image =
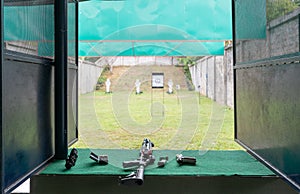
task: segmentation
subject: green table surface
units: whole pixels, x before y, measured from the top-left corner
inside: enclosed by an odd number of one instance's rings
[[[235,175],[244,176],[272,176],[275,174],[246,152],[241,150],[235,151],[214,151],[200,152],[197,150],[186,151],[170,150],[154,150],[153,153],[156,159],[155,163],[146,167],[145,175],[170,176],[231,176]],[[58,175],[127,175],[134,169],[128,170],[124,170],[122,167],[122,162],[125,161],[137,159],[139,154],[139,150],[124,150],[120,149],[116,150],[108,149],[95,150],[85,149],[78,149],[78,158],[75,166],[68,170],[65,167],[65,160],[59,160],[53,161],[39,174]],[[180,153],[186,156],[196,157],[197,161],[195,166],[187,165],[179,165],[174,158]],[[98,155],[108,155],[109,164],[105,165],[100,165],[88,157],[92,151]],[[157,164],[159,156],[168,156],[170,161],[162,168],[157,168]]]

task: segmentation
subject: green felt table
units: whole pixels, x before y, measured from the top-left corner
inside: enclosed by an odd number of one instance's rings
[[[156,158],[155,164],[148,166],[145,171],[145,175],[169,176],[231,176],[235,175],[246,176],[272,176],[275,174],[246,152],[241,150],[235,151],[214,151],[200,152],[196,150],[189,151],[167,150],[154,150],[153,154]],[[122,162],[138,158],[139,150],[118,150],[106,149],[100,150],[78,149],[78,158],[75,166],[68,170],[65,167],[65,160],[59,160],[51,162],[40,174],[44,175],[48,174],[53,175],[53,174],[60,175],[127,175],[130,171],[122,169]],[[185,165],[180,165],[176,162],[175,157],[177,153],[181,153],[185,156],[191,156],[196,157],[197,161],[195,166]],[[103,154],[108,155],[109,164],[105,165],[100,165],[89,158],[89,157],[91,150],[98,155]],[[168,156],[169,160],[165,167],[161,168],[156,167],[159,156]]]

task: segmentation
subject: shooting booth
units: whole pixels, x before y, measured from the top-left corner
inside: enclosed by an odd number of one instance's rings
[[[300,146],[299,114],[299,47],[299,8],[293,3],[288,10],[278,11],[276,2],[265,0],[217,0],[201,1],[197,0],[183,1],[162,0],[152,1],[77,1],[55,0],[11,1],[1,0],[1,115],[1,193],[8,193],[30,177],[30,193],[206,193],[297,193],[300,189],[299,167],[300,156],[296,149]],[[152,151],[156,158],[169,155],[168,163],[162,168],[147,166],[144,172],[145,184],[138,186],[119,185],[119,177],[128,175],[131,171],[124,171],[120,165],[123,161],[138,157],[139,150],[119,149],[78,149],[76,165],[67,171],[65,165],[70,146],[78,140],[78,57],[92,56],[215,56],[224,54],[224,42],[228,40],[233,40],[233,64],[235,127],[235,140],[244,147],[246,151],[183,150],[181,146],[171,144],[166,148]],[[179,165],[174,157],[179,153],[198,159],[195,165]],[[91,150],[108,156],[108,164],[100,165],[89,159]],[[182,141],[186,143],[189,139],[176,134],[172,140]],[[182,120],[191,123],[195,122],[190,115],[183,115]],[[115,102],[123,101],[115,94]],[[187,110],[191,111],[196,108],[191,105]],[[182,125],[180,130],[189,130]],[[198,104],[198,99],[194,99],[194,104]]]
[[[75,141],[78,136],[77,125],[77,46],[77,1],[35,0],[31,1],[24,0],[10,1],[1,1],[1,110],[1,193],[9,193],[54,158],[65,159],[68,149],[68,145]]]

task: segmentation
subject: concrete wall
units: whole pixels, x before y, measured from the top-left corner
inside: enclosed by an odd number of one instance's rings
[[[237,63],[268,58],[287,54],[299,52],[299,23],[300,7],[292,12],[271,21],[268,25],[265,39],[257,40],[245,40],[237,41],[236,49],[237,55]],[[219,56],[215,57],[211,56],[200,59],[195,66],[190,67],[193,83],[197,91],[206,96],[224,105],[231,107],[233,107],[233,64],[232,47],[226,47],[224,56]]]
[[[259,40],[245,40],[237,41],[236,49],[237,55],[237,62],[243,62],[247,61],[263,59],[271,57],[283,55],[292,53],[299,52],[299,21],[300,7],[292,12],[280,17],[273,20],[269,23],[267,27],[266,38]]]
[[[215,100],[215,57],[209,57],[205,60],[207,60],[207,88],[208,86],[207,91],[207,96],[212,99]]]
[[[172,57],[102,57],[94,63],[87,61],[83,60],[79,60],[79,79],[78,77],[79,83],[79,93],[82,94],[93,92],[96,86],[98,79],[102,72],[104,67],[107,65],[109,66],[111,71],[113,71],[113,67],[116,66],[123,66],[146,65],[173,65],[178,64],[177,59]]]
[[[225,70],[224,57],[220,56],[216,56],[218,57],[215,57],[215,70],[214,74],[215,74],[214,95],[214,99],[218,102],[222,104],[225,104],[226,102],[224,98],[225,96],[225,87],[226,89],[225,82],[225,78],[226,74]]]
[[[225,104],[230,107],[232,107],[234,106],[233,87],[233,54],[232,56],[233,51],[232,47],[228,47],[225,49],[224,62],[224,87],[225,85],[224,94],[224,104]]]
[[[232,46],[226,48],[224,56],[212,56],[204,57],[197,61],[196,65],[190,67],[191,77],[192,75],[192,81],[195,87],[195,90],[221,104],[233,107],[233,75]]]
[[[116,57],[116,60],[111,64],[114,66],[126,66],[143,65],[175,65],[178,63],[175,57],[166,57],[148,56],[119,56],[121,57]]]
[[[98,79],[102,72],[104,66],[100,65],[95,65],[97,64],[86,61],[81,61],[80,59],[78,66],[79,64],[79,74],[78,72],[79,79],[78,77],[79,82],[78,85],[79,89],[79,94],[84,94],[86,93],[93,92],[97,83]]]

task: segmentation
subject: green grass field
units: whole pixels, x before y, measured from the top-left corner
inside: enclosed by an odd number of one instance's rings
[[[156,149],[204,150],[235,150],[242,149],[233,139],[234,135],[233,122],[233,111],[227,107],[222,106],[203,96],[199,100],[199,94],[193,91],[180,91],[170,95],[161,90],[153,90],[151,91],[146,91],[142,94],[136,96],[135,91],[116,91],[111,94],[106,94],[102,91],[96,91],[93,93],[81,95],[79,101],[79,141],[73,146],[80,148],[92,148],[136,149],[140,148],[143,138],[150,138],[155,145]]]

